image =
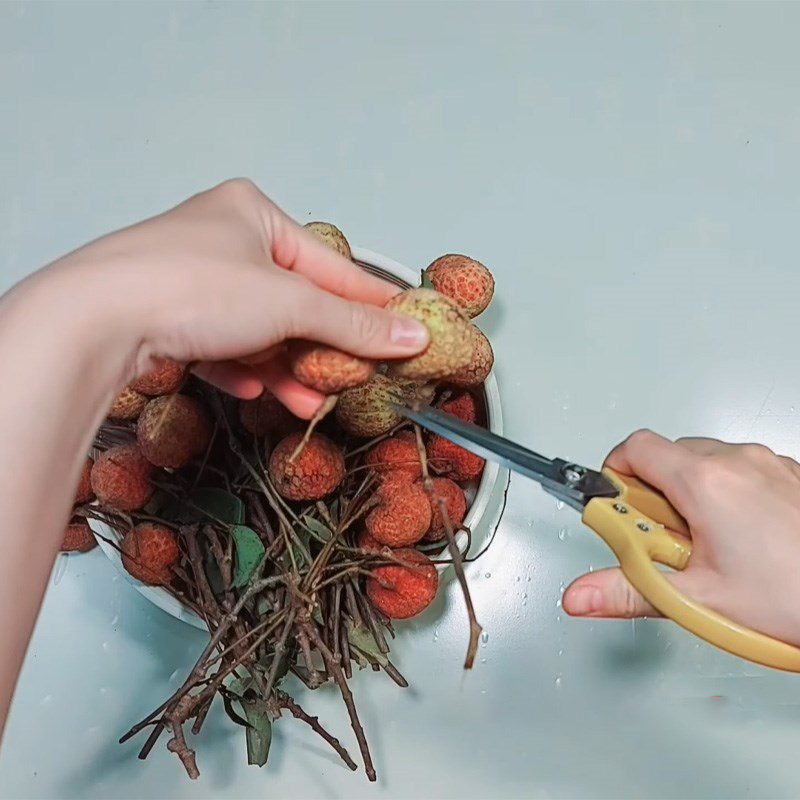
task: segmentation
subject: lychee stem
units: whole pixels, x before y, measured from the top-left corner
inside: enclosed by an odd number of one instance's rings
[[[311,437],[316,427],[334,408],[338,399],[338,395],[328,395],[310,421],[302,438],[288,459],[288,464],[293,464]]]

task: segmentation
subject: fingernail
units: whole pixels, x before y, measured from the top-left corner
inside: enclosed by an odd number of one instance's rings
[[[415,348],[420,348],[427,344],[429,337],[428,329],[421,323],[411,318],[398,316],[392,321],[390,332],[391,342],[402,347]]]
[[[588,586],[574,589],[569,595],[568,606],[565,610],[574,615],[586,615],[597,611],[601,608],[602,602],[602,595],[599,589],[595,587]]]

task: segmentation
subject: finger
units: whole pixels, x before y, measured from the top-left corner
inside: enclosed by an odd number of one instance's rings
[[[716,439],[703,437],[686,437],[676,440],[676,444],[684,448],[697,455],[709,456],[719,454],[730,448],[731,445]]]
[[[399,291],[398,287],[367,272],[332,249],[288,217],[284,212],[276,209],[276,218],[273,227],[272,258],[277,265],[307,278],[320,288],[348,299],[382,307]]]
[[[240,399],[248,400],[257,398],[263,390],[263,383],[253,372],[250,368],[237,362],[222,361],[220,362],[200,362],[192,366],[191,371],[206,382]]]
[[[333,346],[358,356],[380,359],[408,357],[421,351],[427,346],[429,335],[427,328],[418,321],[367,303],[348,301],[303,281],[295,288],[301,295],[287,310],[291,315],[286,324],[286,337],[308,339]]]
[[[311,419],[319,408],[325,398],[322,394],[306,387],[295,379],[282,358],[274,358],[259,364],[251,365],[251,368],[265,386],[296,416],[302,419]]]
[[[586,574],[575,580],[564,592],[562,602],[563,610],[571,616],[602,618],[633,618],[645,616],[662,616],[630,583],[619,568],[610,568]],[[675,573],[663,573],[665,578],[681,591],[697,599],[693,591],[696,587],[697,576],[690,572],[677,572]]]

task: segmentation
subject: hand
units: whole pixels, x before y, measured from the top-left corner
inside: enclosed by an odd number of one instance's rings
[[[95,317],[104,325],[104,336],[119,339],[119,351],[138,374],[147,369],[153,356],[198,363],[194,370],[205,379],[242,398],[256,397],[266,384],[297,416],[310,417],[324,398],[295,381],[276,353],[276,345],[289,338],[306,338],[332,345],[356,355],[381,359],[413,355],[427,344],[427,330],[419,323],[381,308],[397,290],[394,286],[368,274],[320,242],[283,213],[248,180],[232,180],[192,198],[164,214],[105,237],[78,250],[33,278],[40,281],[57,272],[64,281],[69,274],[79,275],[81,290],[101,299],[102,313]]]
[[[693,545],[692,557],[685,571],[667,574],[668,579],[685,594],[739,623],[789,643],[800,645],[800,581],[796,578],[800,564],[800,466],[792,459],[777,455],[764,446],[751,444],[729,444],[711,439],[681,439],[674,443],[652,432],[640,430],[611,452],[605,464],[624,475],[634,475],[661,490],[686,520],[690,528]],[[617,567],[583,575],[568,587],[563,596],[564,611],[575,616],[628,618],[659,615],[628,582]]]

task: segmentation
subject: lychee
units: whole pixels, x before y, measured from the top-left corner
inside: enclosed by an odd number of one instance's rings
[[[461,391],[450,397],[441,404],[441,410],[465,421],[476,423],[478,419],[478,410],[476,401],[473,395],[467,391]]]
[[[475,479],[481,475],[485,463],[484,459],[468,451],[462,447],[438,435],[432,435],[427,444],[427,459],[432,471],[450,478],[455,481],[461,482]]]
[[[185,379],[187,371],[186,367],[170,359],[161,359],[155,367],[142,375],[130,384],[130,388],[141,394],[153,397],[170,394],[179,390]]]
[[[431,503],[421,483],[407,483],[395,481],[388,481],[380,486],[377,492],[378,505],[370,511],[365,520],[366,528],[370,535],[379,542],[394,548],[407,546],[420,541],[431,525]]]
[[[268,389],[264,389],[260,397],[253,400],[241,401],[239,407],[240,420],[243,427],[250,434],[258,437],[268,435],[275,440],[287,435],[298,426],[299,421]]]
[[[61,552],[88,552],[97,546],[97,541],[89,526],[85,520],[76,516],[66,527],[60,549]]]
[[[401,479],[409,483],[421,477],[422,469],[415,435],[409,431],[401,431],[391,437],[383,440],[372,447],[365,455],[364,464],[375,472],[381,482],[390,477],[394,479]]]
[[[168,585],[173,577],[172,568],[179,562],[180,552],[175,535],[170,529],[162,525],[149,523],[141,523],[127,532],[121,545],[123,566],[129,574],[141,582],[151,585]]]
[[[443,500],[447,511],[447,515],[453,530],[457,530],[462,523],[466,513],[466,498],[463,489],[450,479],[443,477],[436,477],[431,479],[432,488],[428,495],[431,503],[432,511],[432,519],[430,528],[425,537],[425,541],[438,541],[445,537],[446,531],[443,517],[441,512],[440,501]]]
[[[455,303],[432,289],[414,288],[398,294],[387,303],[387,308],[418,320],[428,328],[430,339],[428,345],[421,354],[405,359],[390,362],[389,367],[390,374],[404,378],[419,380],[435,380],[456,373],[469,365],[472,354],[472,339],[469,333],[469,321]]]
[[[91,487],[101,506],[108,509],[130,511],[142,508],[148,501],[154,489],[150,481],[152,465],[144,456],[138,444],[112,446],[98,457],[91,470]]]
[[[447,376],[447,381],[456,386],[469,387],[478,385],[484,382],[490,373],[494,363],[494,354],[488,338],[476,326],[470,325],[470,335],[473,345],[472,356],[468,365]]]
[[[194,457],[204,453],[209,444],[212,432],[212,425],[206,410],[197,400],[184,395],[175,394],[155,398],[148,403],[138,420],[137,429],[137,440],[145,457],[153,464],[160,467],[177,468],[183,467]]]
[[[438,587],[438,574],[435,566],[428,557],[416,550],[408,548],[395,551],[394,556],[406,565],[394,564],[375,568],[367,581],[367,595],[377,610],[391,619],[407,619],[420,613],[434,600]]]
[[[86,503],[93,499],[94,495],[91,484],[91,473],[94,462],[92,458],[88,457],[84,463],[75,496],[74,501],[75,505]]]
[[[278,492],[286,499],[298,501],[317,500],[329,494],[341,483],[345,473],[344,455],[341,449],[333,442],[322,434],[313,433],[293,462],[288,461],[303,438],[302,433],[293,433],[281,440],[272,452],[268,467],[269,475]]]
[[[330,247],[349,260],[353,259],[350,246],[346,238],[340,229],[331,223],[325,222],[315,221],[305,224],[305,228]]]
[[[464,255],[448,254],[437,259],[426,269],[426,275],[435,289],[455,302],[472,319],[486,309],[493,297],[495,282],[490,271],[481,263]]]
[[[378,436],[386,433],[402,421],[402,416],[393,408],[392,403],[401,403],[408,398],[408,390],[398,382],[378,373],[366,384],[342,392],[338,400],[335,412],[337,421],[344,430],[353,435],[368,438]]]
[[[117,396],[107,414],[109,418],[117,420],[132,420],[138,418],[150,398],[130,387],[125,387]]]
[[[356,546],[365,551],[372,553],[379,553],[385,545],[382,544],[375,539],[366,531],[362,531],[358,536],[356,542]]]
[[[332,347],[308,341],[296,340],[289,343],[288,360],[294,377],[302,384],[324,394],[337,394],[343,390],[366,384],[375,373],[377,365],[374,361],[357,357]]]

